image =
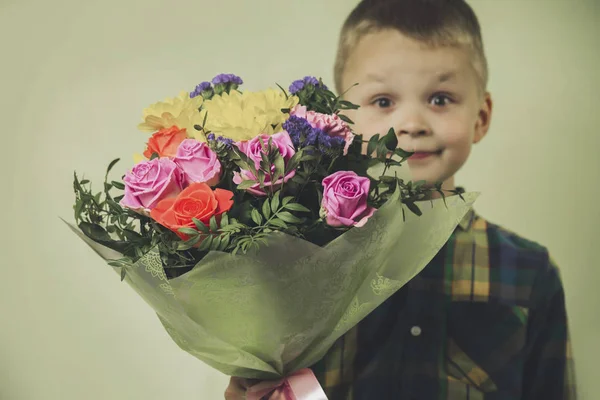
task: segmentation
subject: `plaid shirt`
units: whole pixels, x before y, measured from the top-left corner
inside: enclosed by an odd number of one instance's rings
[[[442,400],[575,399],[574,379],[563,289],[558,270],[544,248],[485,220],[470,210],[444,247],[421,273],[337,341],[324,358],[312,368],[330,400],[376,400],[397,399]]]

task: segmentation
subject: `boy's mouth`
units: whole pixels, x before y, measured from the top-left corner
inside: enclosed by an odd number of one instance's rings
[[[425,151],[418,151],[414,152],[414,154],[410,156],[409,160],[420,160],[428,158],[432,156],[438,155],[441,154],[441,150],[439,151],[435,151],[431,152]]]

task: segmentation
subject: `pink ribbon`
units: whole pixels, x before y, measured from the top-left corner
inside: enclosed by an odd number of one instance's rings
[[[326,396],[314,374],[310,369],[306,368],[298,371],[281,380],[275,381],[265,381],[251,387],[247,390],[247,400],[260,400],[267,396],[269,400],[327,400]]]

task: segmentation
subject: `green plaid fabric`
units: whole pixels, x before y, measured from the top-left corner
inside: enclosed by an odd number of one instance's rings
[[[576,399],[575,387],[563,288],[558,270],[545,248],[487,221],[471,211],[463,220],[444,247],[421,273],[341,338],[321,361],[312,368],[330,400],[438,399],[443,400]]]

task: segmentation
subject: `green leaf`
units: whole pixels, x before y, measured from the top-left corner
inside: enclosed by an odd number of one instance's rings
[[[126,238],[130,241],[138,241],[143,240],[143,237],[139,234],[136,232],[129,229],[124,229],[123,232]]]
[[[209,233],[209,229],[203,222],[196,218],[192,218],[192,220],[197,228],[200,232],[208,234]]]
[[[83,205],[83,203],[80,199],[78,200],[77,200],[75,205],[74,208],[74,215],[76,220],[80,219],[80,217]]]
[[[285,211],[277,214],[277,217],[283,221],[287,223],[293,223],[295,224],[303,222],[304,220],[295,216],[289,212]]]
[[[209,236],[206,236],[204,241],[198,246],[198,250],[201,251],[205,251],[209,250],[212,244],[213,238],[213,236],[211,235],[207,235]]]
[[[216,250],[222,251],[226,250],[230,243],[230,239],[229,235],[223,235],[219,237],[219,245]]]
[[[270,171],[270,162],[267,155],[263,150],[261,153],[261,158],[262,162],[261,164],[261,168],[266,172]],[[262,144],[262,139],[261,142]],[[263,146],[264,148],[264,143]]]
[[[280,191],[279,191],[277,192],[276,192],[271,200],[270,208],[272,211],[274,213],[278,211],[280,202]]]
[[[306,212],[310,212],[310,209],[298,203],[289,203],[285,205],[285,209],[292,211]]]
[[[285,168],[285,172],[284,175],[287,175],[290,171],[295,170],[298,166],[303,155],[303,150],[298,150],[292,157],[288,162]]]
[[[202,238],[202,236],[198,235],[196,236],[191,238],[185,241],[181,242],[178,243],[178,245],[177,249],[180,250],[187,250],[195,246]]]
[[[124,190],[125,189],[125,185],[123,183],[116,181],[112,181],[111,183],[113,187],[114,187],[120,190]]]
[[[217,232],[219,228],[216,220],[216,216],[213,215],[210,219],[209,223],[210,227],[210,230],[213,232]]]
[[[258,173],[259,182],[262,189],[263,186],[264,188],[265,176],[265,172],[264,174],[263,170],[259,170]]]
[[[352,109],[352,110],[361,108],[360,107],[360,106],[355,104],[348,101],[343,100],[338,102],[339,105],[344,107],[344,109]]]
[[[283,221],[277,218],[274,218],[269,221],[270,226],[271,225],[275,226],[285,229],[289,228],[288,227],[288,225]]]
[[[260,214],[257,209],[253,208],[251,212],[251,217],[254,222],[258,225],[260,226],[261,225],[263,221],[263,217]]]
[[[276,84],[282,91],[286,97],[286,101],[289,97],[286,91],[283,87],[276,83]]]
[[[112,241],[109,235],[103,227],[99,225],[86,222],[82,222],[78,225],[82,232],[92,239],[99,241]]]
[[[124,281],[124,280],[126,276],[126,270],[125,266],[121,266],[120,276],[121,282]]]
[[[407,202],[405,203],[409,210],[411,211],[418,216],[421,216],[422,214],[421,210],[419,208],[415,203],[411,202]]]
[[[222,214],[220,224],[220,228],[221,228],[225,227],[229,225],[229,217],[227,213],[223,213],[225,214]]]
[[[106,174],[107,176],[112,169],[120,160],[120,158],[117,158],[110,162],[110,163],[107,169]]]
[[[273,182],[276,182],[280,177],[284,176],[285,168],[285,163],[283,158],[281,154],[279,152],[276,156],[274,161],[275,169],[273,180]]]
[[[122,207],[116,202],[114,200],[110,200],[110,199],[105,202],[108,204],[110,209],[115,213],[122,213],[123,211]]]
[[[220,246],[222,241],[221,236],[214,236],[209,248],[211,250],[217,250]]]
[[[377,149],[376,151],[377,155],[377,158],[381,160],[385,160],[388,152],[385,141],[382,138],[377,145]]]
[[[78,183],[81,185],[85,185],[90,183],[90,181],[86,179],[85,179],[80,182]]]
[[[285,206],[291,201],[295,198],[292,196],[288,196],[284,198],[282,202],[282,205]]]
[[[245,190],[255,185],[258,182],[251,180],[245,180],[238,184],[237,186],[237,190]]]
[[[383,139],[386,147],[388,150],[393,151],[395,150],[398,144],[398,139],[393,128],[390,128],[390,129]]]
[[[400,148],[396,148],[394,151],[394,154],[399,156],[403,158],[407,158],[414,154],[413,152],[409,152],[404,150]]]
[[[424,186],[427,182],[426,180],[422,180],[414,182],[414,190],[418,190]]]
[[[195,236],[199,235],[199,232],[196,230],[191,228],[185,227],[183,228],[179,228],[178,231],[179,232],[185,235],[191,236]]]
[[[270,201],[267,199],[266,198],[262,206],[262,212],[265,218],[268,219],[270,218],[271,214]]]
[[[377,146],[379,139],[380,134],[377,134],[370,138],[370,139],[368,143],[367,151],[367,155],[371,155],[375,150],[377,147]]]

